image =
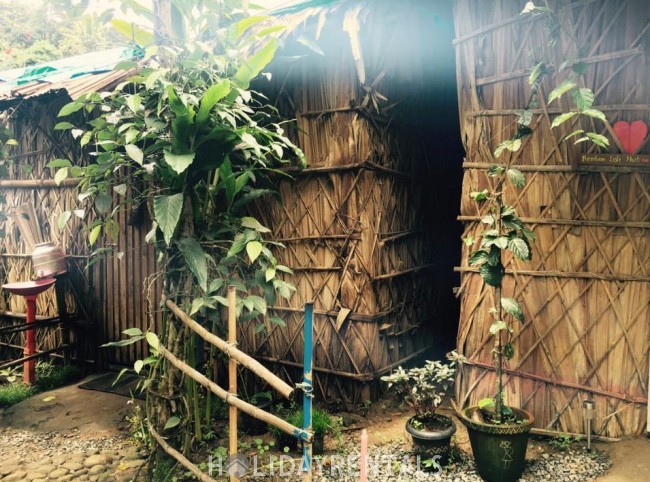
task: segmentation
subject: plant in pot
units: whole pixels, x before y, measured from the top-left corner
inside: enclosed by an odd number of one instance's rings
[[[395,390],[414,411],[415,415],[406,422],[406,429],[412,438],[415,451],[428,459],[438,456],[437,462],[442,466],[447,465],[449,461],[451,438],[456,431],[456,426],[450,417],[437,413],[439,407],[449,386],[453,383],[456,369],[455,364],[458,359],[454,351],[448,357],[451,361],[447,364],[437,361],[427,361],[423,367],[416,367],[406,370],[400,366],[392,374],[382,377],[381,380],[388,383],[388,388]]]
[[[483,282],[492,288],[494,306],[489,309],[492,321],[489,331],[494,340],[492,351],[496,375],[495,396],[479,400],[478,405],[465,408],[461,413],[461,421],[467,426],[470,440],[479,475],[488,482],[511,482],[517,480],[523,472],[529,432],[535,419],[527,411],[509,406],[505,401],[503,373],[504,362],[514,357],[513,326],[514,321],[524,322],[523,310],[516,299],[504,296],[502,284],[505,273],[503,253],[508,252],[515,258],[526,261],[531,259],[530,243],[535,237],[533,232],[524,227],[523,222],[518,218],[514,207],[503,203],[502,193],[507,180],[517,188],[522,188],[526,182],[522,172],[508,164],[504,166],[495,165],[488,168],[488,176],[496,178],[494,189],[471,193],[471,197],[480,204],[487,204],[488,213],[480,221],[487,227],[474,238],[465,239],[468,245],[478,244],[478,248],[470,254],[469,264],[478,268]],[[518,150],[505,147],[514,152]]]

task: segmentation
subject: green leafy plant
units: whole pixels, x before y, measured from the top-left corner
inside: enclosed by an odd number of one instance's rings
[[[561,434],[556,437],[550,440],[549,444],[556,449],[560,451],[565,451],[569,449],[573,443],[581,442],[582,437],[578,435],[579,436],[574,436],[567,434]]]
[[[456,371],[455,365],[458,360],[457,353],[453,352],[448,355],[450,362],[444,363],[437,361],[427,361],[423,367],[416,367],[406,370],[401,366],[389,375],[381,377],[382,381],[387,382],[389,390],[394,390],[415,412],[415,424],[422,423],[435,415],[438,408],[442,402],[447,390],[453,383]]]
[[[55,180],[58,184],[68,177],[80,177],[79,209],[62,214],[59,225],[62,230],[73,214],[88,220],[85,231],[89,244],[95,249],[92,261],[113,253],[112,244],[119,235],[118,215],[128,209],[132,218],[150,225],[145,241],[156,246],[166,296],[215,332],[222,330],[221,314],[229,284],[237,287],[236,311],[240,322],[253,322],[256,334],[274,324],[284,325],[283,321],[267,313],[278,297],[289,299],[296,289],[285,278],[293,273],[275,257],[273,250],[284,247],[267,239],[270,229],[249,215],[249,202],[276,195],[277,178],[286,176],[283,168],[292,165],[305,166],[304,154],[285,134],[287,123],[266,100],[249,86],[271,60],[278,47],[278,29],[261,30],[252,35],[249,29],[265,17],[246,17],[233,3],[197,2],[172,2],[173,30],[151,32],[116,17],[112,23],[116,30],[143,44],[144,65],[127,62],[117,68],[140,68],[112,92],[91,92],[62,107],[55,129],[69,131],[92,160],[78,167],[68,159],[56,159],[48,165],[56,170]],[[175,369],[158,356],[158,339],[193,368],[197,367],[197,342],[171,319],[165,320],[161,333],[133,328],[123,331],[127,338],[106,344],[115,348],[146,340],[152,355],[135,363],[132,370],[149,376],[140,388],[160,392],[182,391],[184,404],[169,404],[159,397],[151,411],[158,419],[151,422],[169,435],[181,428],[193,427],[193,434],[184,433],[185,451],[193,439],[202,440],[202,424],[210,424],[210,398],[202,411],[200,389],[192,379],[175,376]],[[157,13],[138,5],[136,13],[155,19]],[[190,407],[191,420],[178,420],[188,416],[178,406]],[[215,358],[213,350],[208,354],[212,364]],[[83,216],[92,210],[96,216]],[[135,9],[133,2],[124,5]]]

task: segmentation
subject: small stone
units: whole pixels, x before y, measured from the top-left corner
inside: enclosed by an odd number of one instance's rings
[[[49,477],[53,479],[56,479],[63,476],[67,475],[70,471],[66,468],[62,467],[50,472]]]
[[[1,480],[4,482],[11,482],[16,481],[16,482],[24,480],[27,475],[27,472],[23,470],[18,470],[8,475]]]
[[[20,469],[20,466],[17,464],[8,464],[6,466],[3,462],[3,464],[0,468],[0,476],[4,477]]]
[[[37,479],[46,479],[47,477],[48,476],[44,473],[40,472],[28,472],[27,476],[25,478],[30,481]]]
[[[106,469],[105,465],[99,464],[93,466],[89,469],[88,474],[91,476],[95,476],[104,472]]]
[[[63,468],[67,469],[72,472],[78,471],[79,470],[83,468],[83,466],[81,463],[73,461],[69,461],[62,464]]]
[[[87,458],[84,462],[84,466],[88,468],[98,465],[105,465],[111,463],[111,458],[104,454],[96,454]]]

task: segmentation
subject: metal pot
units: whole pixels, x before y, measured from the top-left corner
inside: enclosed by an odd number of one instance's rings
[[[60,247],[51,242],[38,243],[32,253],[32,262],[35,275],[37,279],[55,276],[67,272],[67,264],[65,255]]]

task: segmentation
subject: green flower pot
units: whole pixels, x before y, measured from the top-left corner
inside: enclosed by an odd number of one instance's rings
[[[525,420],[520,423],[497,425],[472,420],[471,416],[479,407],[468,407],[462,411],[461,421],[467,428],[478,474],[487,482],[514,482],[519,479],[525,467],[525,460],[530,430],[534,422],[534,417],[528,411],[512,408],[518,419]]]

